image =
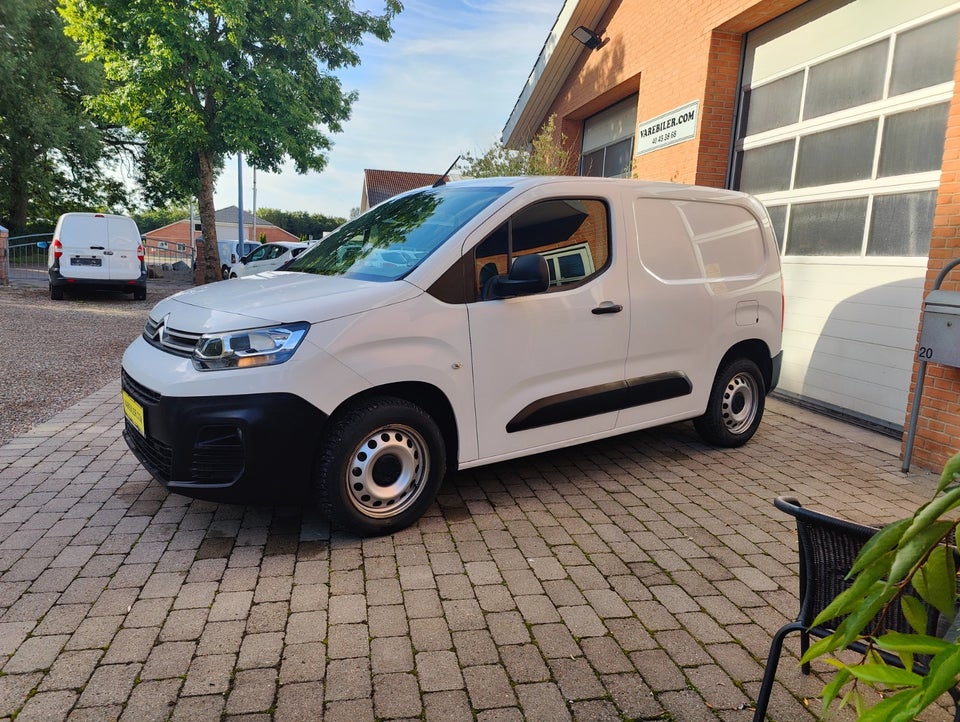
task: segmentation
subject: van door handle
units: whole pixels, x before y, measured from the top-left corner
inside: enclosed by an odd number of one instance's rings
[[[114,252],[110,250],[104,250],[104,254],[105,256],[114,255]]]
[[[106,248],[103,246],[91,246],[90,249],[93,250],[103,250]]]
[[[596,315],[618,313],[623,310],[623,306],[619,304],[614,304],[610,302],[604,302],[599,306],[592,309],[592,313]]]

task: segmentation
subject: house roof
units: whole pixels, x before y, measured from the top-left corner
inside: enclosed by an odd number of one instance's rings
[[[565,1],[509,117],[502,132],[501,139],[506,146],[514,148],[527,147],[545,120],[549,109],[583,52],[591,52],[569,34],[580,25],[603,32],[597,25],[610,4],[610,0],[567,0]]]
[[[237,223],[238,215],[238,208],[235,204],[215,211],[215,219],[217,224],[224,224]],[[252,225],[254,217],[252,213],[244,210],[243,215],[243,221],[244,225]],[[257,216],[256,221],[258,227],[267,226],[273,226],[273,224]]]
[[[440,174],[413,172],[364,169],[364,189],[368,207],[372,207],[400,193],[417,188],[431,185],[441,178]],[[445,176],[443,180],[449,180]]]

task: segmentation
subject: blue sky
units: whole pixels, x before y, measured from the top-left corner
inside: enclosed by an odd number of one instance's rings
[[[394,35],[387,44],[368,37],[360,50],[361,66],[338,73],[345,90],[358,90],[359,97],[343,133],[331,137],[333,145],[325,172],[297,175],[291,164],[280,174],[257,173],[257,206],[346,217],[360,203],[364,168],[442,173],[460,153],[481,151],[497,141],[561,7],[564,0],[406,0],[403,12],[394,20]],[[215,199],[217,208],[237,204],[237,162],[233,156],[218,181]],[[252,170],[243,168],[243,201],[245,209],[252,210]],[[380,12],[383,5],[375,0],[358,0],[356,7]]]

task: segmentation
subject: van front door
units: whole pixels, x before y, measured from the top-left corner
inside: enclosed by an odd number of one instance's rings
[[[569,441],[576,442],[613,429],[622,397],[630,318],[626,266],[612,246],[608,205],[601,200],[562,199],[546,200],[528,206],[483,240],[472,252],[478,301],[468,304],[480,458],[488,461]],[[506,299],[484,298],[484,286],[491,288],[489,278],[507,273],[508,259],[536,252],[547,259],[551,285],[546,292]]]

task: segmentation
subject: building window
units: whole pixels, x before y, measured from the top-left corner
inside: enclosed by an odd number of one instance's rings
[[[579,174],[583,176],[618,177],[629,177],[632,171],[633,143],[636,130],[637,94],[625,99],[584,121],[583,142],[580,161]]]
[[[927,255],[943,152],[960,24],[960,14],[955,12],[933,19],[917,19],[832,53],[774,71],[768,81],[756,72],[742,93],[732,181],[733,187],[754,194],[768,207],[783,255],[860,257]]]

